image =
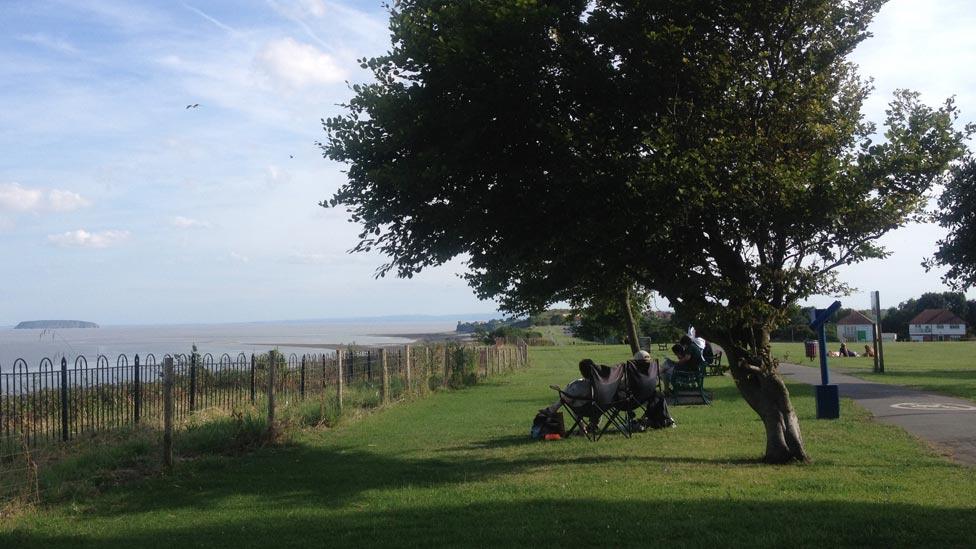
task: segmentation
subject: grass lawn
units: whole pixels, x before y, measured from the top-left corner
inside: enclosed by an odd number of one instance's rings
[[[545,338],[553,340],[556,345],[577,345],[592,344],[592,342],[570,335],[564,328],[569,328],[565,326],[556,325],[554,326],[551,325],[547,326],[531,326],[528,330],[542,333]]]
[[[533,368],[478,386],[387,409],[331,431],[308,431],[287,447],[262,449],[245,456],[215,457],[180,463],[175,473],[119,486],[87,499],[55,504],[0,524],[0,547],[273,547],[368,546],[648,547],[739,546],[757,547],[850,546],[971,546],[976,534],[976,473],[952,464],[897,428],[876,424],[847,400],[839,421],[816,421],[810,387],[791,387],[813,464],[780,467],[757,464],[764,443],[761,424],[739,397],[729,378],[709,378],[706,383],[715,394],[714,406],[674,408],[678,428],[639,434],[630,439],[610,434],[595,444],[580,438],[542,444],[527,437],[534,412],[554,398],[549,383],[564,384],[576,376],[576,361],[587,356],[606,364],[626,359],[626,347],[577,346],[531,349]]]
[[[884,343],[885,374],[873,374],[873,358],[863,357],[840,357],[828,359],[828,365],[831,369],[851,374],[869,381],[902,385],[933,392],[965,398],[976,401],[976,342],[904,342]],[[804,357],[803,343],[773,343],[773,355],[785,361],[819,367],[819,360],[811,361]],[[863,350],[863,344],[855,344],[852,349],[860,354]],[[839,348],[839,343],[830,343],[827,349],[835,351]]]

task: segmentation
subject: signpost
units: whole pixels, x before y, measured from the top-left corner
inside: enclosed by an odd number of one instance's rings
[[[836,301],[826,309],[815,309],[812,313],[812,320],[809,326],[816,331],[818,336],[822,385],[815,386],[816,409],[817,419],[834,419],[839,418],[839,395],[837,385],[829,385],[829,374],[827,366],[827,356],[825,324],[832,314],[841,307],[841,301]]]
[[[876,320],[875,331],[875,360],[874,369],[875,373],[884,373],[883,342],[883,332],[881,320],[881,313],[879,292],[874,290],[871,294],[871,306]]]

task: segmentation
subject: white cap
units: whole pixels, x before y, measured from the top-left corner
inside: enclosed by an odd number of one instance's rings
[[[637,352],[634,356],[634,360],[650,360],[651,356],[647,351],[642,350]]]

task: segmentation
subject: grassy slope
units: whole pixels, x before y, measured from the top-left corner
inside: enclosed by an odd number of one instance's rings
[[[865,357],[829,358],[828,367],[874,382],[895,384],[976,400],[976,342],[897,342],[884,344],[885,374],[873,374],[873,359]],[[773,348],[774,355],[794,363],[819,367],[819,362],[804,358],[803,343],[774,343]],[[836,351],[840,344],[833,343],[828,346],[828,350]],[[863,351],[863,344],[852,347],[857,353]]]
[[[809,387],[792,387],[814,465],[771,467],[754,463],[764,447],[761,426],[727,378],[707,380],[717,399],[712,407],[683,407],[673,410],[679,428],[641,434],[629,439],[609,435],[596,444],[580,439],[546,443],[531,442],[526,435],[534,412],[553,398],[549,383],[565,383],[574,377],[576,362],[586,355],[605,363],[626,359],[625,347],[573,346],[532,349],[533,369],[488,384],[392,408],[331,432],[310,432],[292,447],[262,450],[246,457],[210,459],[181,464],[174,475],[117,488],[92,500],[57,506],[20,519],[0,534],[0,547],[161,546],[241,547],[246,546],[305,547],[324,546],[651,546],[819,546],[823,544],[892,546],[899,545],[962,546],[972,542],[974,533],[976,477],[971,470],[952,465],[898,429],[869,422],[864,413],[845,400],[840,421],[815,421]]]

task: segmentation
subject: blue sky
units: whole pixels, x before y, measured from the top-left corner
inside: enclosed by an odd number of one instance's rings
[[[456,273],[463,268],[459,261],[408,280],[372,278],[381,256],[348,253],[358,232],[342,211],[317,207],[343,181],[342,167],[323,159],[314,142],[323,138],[320,121],[351,95],[345,82],[365,79],[355,59],[382,53],[388,45],[385,14],[379,1],[339,2],[316,0],[126,2],[105,0],[0,1],[0,102],[0,254],[0,325],[36,318],[78,318],[107,323],[197,322],[491,312],[495,304],[477,300]],[[976,10],[969,1],[893,0],[872,27],[876,36],[856,52],[863,74],[875,76],[877,92],[868,105],[868,117],[881,122],[886,101],[897,86],[918,89],[932,105],[954,93],[967,121],[976,115]],[[887,260],[848,268],[842,276],[863,290],[879,289],[887,305],[942,286],[936,273],[925,274],[918,265],[941,233],[937,228],[914,225],[885,238],[895,255]],[[866,293],[847,298],[852,306],[867,306]]]

